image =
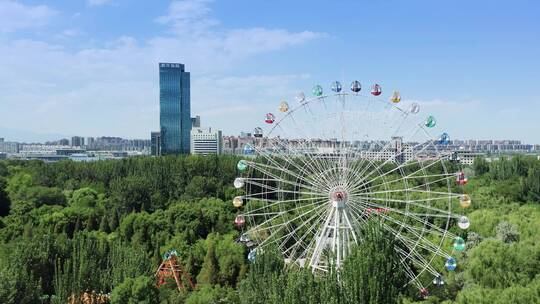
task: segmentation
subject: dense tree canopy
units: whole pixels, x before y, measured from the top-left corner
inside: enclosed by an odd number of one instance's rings
[[[147,157],[85,163],[66,161],[46,164],[38,161],[0,161],[0,303],[67,303],[69,297],[81,298],[83,294],[110,295],[111,303],[407,303],[420,302],[417,289],[403,286],[404,277],[393,249],[396,243],[376,227],[366,230],[364,243],[355,249],[342,268],[326,276],[314,275],[311,271],[285,264],[279,254],[270,248],[259,254],[254,264],[247,262],[247,248],[236,241],[240,233],[232,224],[237,211],[230,202],[233,197],[242,193],[231,185],[236,175],[237,158],[230,156],[181,156],[153,158]],[[466,240],[467,247],[455,272],[447,274],[445,287],[431,290],[431,295],[424,303],[540,303],[540,246],[538,235],[540,228],[540,161],[534,157],[512,156],[491,162],[478,158],[468,170],[470,178],[464,189],[473,198],[471,207],[459,210],[471,219],[471,227],[466,231],[454,231]],[[153,275],[164,254],[169,249],[177,249],[179,262],[198,287],[192,291],[186,283],[182,292],[171,281],[158,288]]]

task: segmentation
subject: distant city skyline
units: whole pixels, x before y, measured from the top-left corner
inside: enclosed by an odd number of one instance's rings
[[[53,139],[41,141],[27,141],[10,138],[0,137],[0,142],[16,142],[22,144],[42,144],[65,141],[65,145],[71,145],[74,138],[81,138],[85,144],[88,144],[88,140],[95,140],[101,138],[113,138],[127,140],[151,140],[152,135],[147,138],[134,138],[114,136],[109,136],[105,135],[101,136],[77,136],[77,135],[57,137]],[[540,143],[529,142],[516,139],[490,138],[454,138],[449,141],[454,145],[469,145],[473,144],[483,145],[487,145],[491,144],[496,145],[504,145],[508,144],[519,145],[540,145]],[[241,132],[237,134],[228,134],[222,133],[222,137],[253,137],[253,132]],[[376,142],[388,140],[389,139],[378,139],[366,140],[359,139],[353,141],[360,142]],[[326,138],[321,138],[321,140],[336,140],[338,139]],[[157,134],[160,132],[151,132]],[[436,141],[436,138],[431,139]],[[200,124],[199,127],[195,127],[200,129]],[[316,140],[314,137],[312,140]]]
[[[16,141],[43,141],[75,136],[113,136],[150,139],[150,132],[159,130],[159,82],[156,71],[158,62],[183,62],[191,73],[191,114],[201,116],[206,126],[221,130],[226,134],[238,134],[260,125],[265,113],[274,111],[282,99],[292,101],[297,91],[309,91],[315,83],[328,88],[334,79],[346,84],[358,79],[365,86],[378,81],[386,91],[400,89],[404,102],[417,101],[425,111],[437,117],[440,126],[454,138],[516,139],[533,144],[540,143],[540,94],[536,86],[540,81],[540,43],[538,39],[540,3],[525,1],[457,1],[447,2],[419,1],[342,1],[337,4],[324,1],[221,1],[199,0],[142,2],[129,0],[89,1],[49,1],[43,4],[33,0],[13,1],[0,0],[0,137]]]

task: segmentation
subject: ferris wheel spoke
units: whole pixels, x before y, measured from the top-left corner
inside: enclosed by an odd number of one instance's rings
[[[406,212],[396,209],[390,209],[394,212],[402,215],[423,225],[421,227],[417,227],[407,224],[402,221],[397,220],[380,212],[372,213],[382,218],[387,219],[399,225],[403,228],[409,231],[413,231],[417,234],[419,230],[422,234],[426,229],[426,227],[429,228],[428,232],[439,237],[442,235],[449,234],[450,236],[450,233],[442,229],[437,226],[430,223],[425,219],[420,218],[411,213]],[[368,204],[372,206],[378,206],[375,204]]]
[[[371,170],[368,174],[362,173],[371,167],[366,167],[359,175],[363,176],[362,180],[358,180],[353,183],[352,183],[351,187],[356,188],[361,188],[365,187],[370,184],[377,179],[386,177],[389,173],[388,172],[384,172],[381,170],[383,166],[379,166],[375,165],[375,168]],[[398,165],[395,169],[397,170],[396,171],[408,165],[405,163],[402,164],[398,164]],[[378,173],[377,178],[371,179],[373,180],[368,180],[368,177],[375,173]]]
[[[438,175],[444,177],[432,180],[428,180],[428,178],[436,177],[437,176],[432,174],[412,176],[410,175],[399,178],[394,180],[390,180],[385,183],[377,184],[370,186],[365,188],[366,191],[370,190],[375,187],[388,185],[389,184],[402,182],[411,180],[420,179],[424,179],[426,182],[410,188],[411,189],[422,188],[434,184],[444,181],[448,181],[453,178],[455,178],[455,174],[448,173]],[[426,168],[422,168],[413,173],[414,174],[418,173],[421,171],[425,171]]]
[[[308,204],[297,205],[297,206],[291,209],[285,210],[287,211],[271,212],[262,212],[264,210],[269,209],[273,207],[281,205],[282,203],[287,201],[277,201],[271,204],[260,207],[256,209],[247,211],[241,214],[243,216],[248,217],[252,217],[256,216],[255,214],[267,215],[270,213],[274,213],[278,215],[282,215],[294,211],[308,207],[315,206],[319,206],[325,203],[325,200],[317,199],[319,200],[310,200],[314,202],[312,202]]]
[[[420,234],[414,232],[414,236],[418,239],[413,239],[404,235],[403,233],[400,233],[388,225],[384,224],[388,230],[392,230],[395,233],[397,233],[396,236],[400,241],[410,249],[410,253],[415,252],[414,248],[419,247],[432,253],[444,258],[448,258],[450,256],[443,252],[438,246],[427,239]]]
[[[352,181],[351,181],[347,183],[347,187],[350,189],[355,189],[350,192],[354,192],[356,189],[363,188],[363,184],[365,181],[365,176],[360,175],[359,176],[357,172],[353,171],[351,172],[354,172]],[[369,160],[368,159],[368,164],[367,168],[371,167],[371,166],[375,167],[375,163],[373,161]],[[382,171],[381,173],[379,169],[379,174],[382,174]],[[358,186],[361,185],[362,185],[362,186]]]
[[[386,202],[390,202],[410,204],[417,205],[421,202],[428,202],[447,201],[451,204],[452,199],[459,198],[463,196],[460,194],[449,192],[435,192],[437,191],[430,192],[429,190],[409,189],[404,189],[402,190],[386,190],[374,192],[350,192],[350,195],[356,198],[364,200],[370,200]],[[403,194],[409,198],[412,194],[416,194],[415,199],[411,198],[409,199],[400,197],[399,194]],[[425,195],[425,197],[420,197],[420,195]]]
[[[315,187],[320,190],[324,189],[324,185],[329,181],[324,180],[324,177],[321,178],[321,174],[320,174],[318,169],[315,169],[312,171],[305,169],[301,169],[302,174],[307,177],[311,180],[312,186],[313,187]],[[295,157],[296,160],[302,160],[303,163],[303,157]],[[316,164],[317,162],[313,159],[312,163]]]
[[[322,168],[325,170],[332,167],[333,163],[330,158],[326,158],[322,157],[324,158],[319,158],[323,160],[322,164]],[[330,142],[334,143],[333,144],[331,148],[335,150],[339,148],[337,145],[338,143],[337,141],[331,140]],[[323,139],[322,138],[314,137],[307,137],[310,138],[315,139],[315,143],[317,143],[317,141],[322,141]],[[306,127],[300,128],[301,131],[306,130],[308,130],[313,129],[308,126],[304,126]],[[314,121],[314,123],[321,125],[322,125],[322,122],[318,121]],[[322,136],[329,139],[335,137],[333,136]],[[324,98],[320,99],[317,100],[321,101],[324,105]],[[325,129],[327,128],[323,129],[323,135],[325,134],[327,129]],[[310,140],[311,143],[314,140]],[[295,120],[295,124],[297,124],[296,122]]]
[[[355,197],[355,200],[360,200],[361,204],[371,205],[376,208],[380,208],[380,210],[385,211],[405,212],[406,215],[420,216],[420,215],[432,217],[440,217],[459,218],[459,215],[457,215],[448,211],[436,208],[429,205],[418,204],[413,201],[409,201],[391,200],[391,202],[396,202],[408,204],[438,213],[418,213],[403,211],[400,209],[389,207],[388,204],[378,204],[371,201],[380,201],[384,203],[390,202],[390,199],[376,199],[367,197],[365,198],[359,197]]]
[[[430,184],[431,185],[435,185],[441,182],[448,181],[453,178],[453,175],[449,175],[449,176],[442,178],[425,182],[425,183],[404,189],[404,192],[423,191],[428,191],[424,189],[429,189]],[[368,190],[370,190],[371,189],[367,188],[363,190],[367,191],[364,193],[369,193]],[[451,193],[450,194],[451,196],[455,196]],[[432,191],[429,192],[432,193]],[[459,196],[461,195],[456,195]]]
[[[385,176],[402,168],[408,166],[415,163],[415,162],[420,163],[420,160],[417,159],[413,160],[415,161],[405,162],[401,164],[397,167],[384,173],[383,176]],[[378,169],[380,169],[390,161],[394,161],[395,163],[395,158],[390,158],[380,164],[377,168],[366,174],[366,178],[370,176]],[[416,147],[424,145],[416,154],[423,152],[424,150],[432,144],[431,142],[427,142],[425,143],[419,144],[413,147],[413,152]],[[368,184],[380,178],[381,176],[379,175],[364,184]],[[402,155],[404,151],[397,153],[397,155]]]
[[[404,260],[408,258],[412,254],[416,254],[416,248],[419,247],[432,253],[444,258],[448,258],[450,256],[439,249],[441,248],[434,244],[422,235],[413,230],[409,232],[416,237],[416,240],[411,239],[413,238],[408,237],[391,227],[387,224],[381,221],[382,227],[392,234],[401,243],[409,249],[409,253],[401,259]],[[381,218],[391,221],[400,226],[402,223],[394,221],[393,219],[382,215]]]
[[[294,145],[290,145],[286,147],[282,146],[285,150],[292,149],[295,154],[304,156],[310,160],[304,162],[302,157],[299,158],[303,161],[303,165],[309,168],[314,172],[316,172],[318,176],[325,171],[324,165],[328,165],[328,163],[324,163],[316,159],[309,153],[305,153],[308,147],[305,140],[297,140],[300,150],[296,149]],[[278,125],[281,130],[284,132],[286,131],[280,126],[282,125]],[[282,141],[277,141],[280,142]]]
[[[378,146],[374,145],[369,150],[363,154],[367,156],[363,158],[365,159],[370,159],[369,155],[373,153],[373,152],[377,152],[372,158],[376,160],[381,159],[382,153],[386,153],[393,143],[392,141],[388,141],[384,146],[380,147],[379,146],[379,151],[374,151],[372,150]],[[385,160],[385,162],[389,161],[390,160],[395,160],[396,157],[403,156],[401,155],[407,151],[403,150],[396,154],[395,153],[393,159],[392,157]],[[418,132],[419,131],[418,127],[414,126],[410,131],[411,133],[410,138],[414,137]],[[417,147],[422,145],[421,143],[410,148],[411,151],[414,151]],[[360,173],[363,175],[366,173],[365,170]],[[366,177],[370,175],[371,174],[367,174]],[[394,136],[398,134],[396,134],[391,135]],[[377,170],[381,168],[377,168],[376,170]],[[385,164],[384,162],[383,165]]]
[[[436,191],[425,190],[419,189],[410,188],[408,189],[403,189],[389,190],[379,191],[369,192],[365,192],[365,194],[370,195],[378,194],[397,193],[402,193],[406,192],[417,193],[427,194],[434,195],[444,195],[448,198],[456,197],[460,197],[461,195],[451,193]]]
[[[295,203],[296,208],[292,209],[288,209],[287,211],[274,212],[280,214],[284,214],[288,212],[307,207],[321,205],[327,202],[325,199],[317,198],[308,198],[310,199],[286,200],[282,200],[284,201],[277,200],[270,204],[265,205],[256,209],[247,211],[241,215],[248,216],[253,216],[257,212],[262,212],[259,214],[264,214],[266,213],[261,211],[265,210],[270,210],[275,207],[282,206],[287,203]],[[306,201],[311,202],[306,204],[299,204],[298,201]]]
[[[388,150],[392,144],[392,141],[390,141],[385,144],[375,156],[374,159],[379,159],[381,155],[384,151],[388,151]],[[367,156],[365,157],[361,157],[361,160],[360,165],[363,165],[363,162],[365,162],[365,160],[370,160],[369,154],[374,152],[373,150],[376,146],[377,145],[373,145],[369,150],[363,153]],[[403,121],[402,119],[400,126],[393,133],[391,137],[395,137],[401,127],[401,124],[405,123],[405,118]],[[417,128],[413,128],[411,137],[415,135],[418,131]],[[395,156],[400,156],[404,151]],[[363,151],[358,151],[356,152],[360,152],[361,155]],[[362,170],[362,174],[366,173]]]
[[[405,271],[405,273],[410,280],[410,282],[414,283],[417,287],[419,289],[420,289],[424,286],[414,278],[416,278],[416,276],[410,266],[405,263],[405,261],[401,260],[399,261]]]
[[[281,237],[275,240],[276,243],[280,242],[280,240],[284,240],[278,245],[278,249],[283,250],[284,250],[284,247],[291,238],[292,237],[297,234],[296,233],[296,232],[308,225],[312,223],[314,219],[323,217],[326,212],[328,212],[328,210],[324,208],[321,208],[317,213],[313,214],[310,218],[305,221],[302,222],[302,224],[298,225],[294,230],[289,232],[288,234]],[[296,244],[301,244],[303,240],[303,236],[302,238],[296,239]],[[282,251],[285,253],[288,251]],[[317,223],[317,221],[314,222]]]
[[[261,230],[265,230],[272,229],[272,234],[274,235],[280,232],[285,226],[289,225],[291,221],[299,220],[301,218],[314,211],[316,211],[321,209],[325,206],[318,206],[314,208],[313,208],[286,222],[268,227]],[[266,245],[266,243],[271,237],[264,240],[259,245],[259,246],[263,247],[262,246]],[[256,231],[260,229],[255,230]]]
[[[274,193],[277,192],[290,193],[307,194],[321,196],[325,196],[317,192],[317,193],[294,191],[290,190],[286,190],[282,187],[277,186],[273,186],[266,183],[257,182],[252,180],[247,179],[243,181],[246,182],[244,183],[251,185],[256,186]],[[287,184],[291,185],[295,187],[304,187],[304,185],[302,184],[296,184],[284,182]],[[284,180],[278,180],[270,179],[266,181],[275,181],[279,184]],[[309,188],[306,190],[310,190]]]
[[[317,230],[321,223],[325,216],[325,213],[329,212],[329,208],[325,209],[322,209],[322,211],[317,218],[306,231],[297,241],[298,242],[284,251],[284,254],[287,254],[292,248],[292,254],[291,252],[290,256],[295,256],[299,245],[303,244],[305,239],[311,234],[313,233],[315,237],[315,235],[317,234]],[[304,253],[314,244],[316,238],[314,237],[313,238],[307,246],[301,246]]]
[[[410,260],[413,264],[421,268],[422,270],[412,278],[410,279],[417,279],[426,269],[431,275],[436,276],[440,273],[431,266],[429,261],[425,260],[421,255],[416,252],[413,252],[412,255],[408,254],[405,250],[399,248],[395,250],[401,255],[404,256],[408,257],[406,259]]]
[[[393,180],[388,180],[387,182],[366,187],[364,190],[368,191],[372,189],[372,188],[389,185],[406,181],[412,181],[418,179],[428,180],[430,181],[413,187],[410,189],[419,188],[429,185],[436,184],[436,183],[448,180],[455,178],[455,174],[451,173],[439,174],[431,174],[412,176],[412,174],[417,174],[420,170],[406,176],[403,176]],[[436,178],[438,177],[442,177],[437,179],[429,180],[431,178]]]
[[[266,152],[264,149],[261,149],[257,147],[253,147],[258,153],[261,156],[266,159],[267,162],[277,168],[281,169],[285,168],[274,158],[278,158],[284,161],[298,170],[304,174],[304,175],[309,176],[309,172],[305,172],[303,168],[297,164],[291,158],[283,156],[286,154],[279,154]],[[275,140],[268,140],[271,145],[277,140],[273,139]],[[286,173],[291,174],[292,171],[289,170],[285,170]],[[279,142],[283,141],[281,139],[277,139],[278,143]],[[297,175],[293,173],[293,176],[297,177]]]
[[[435,185],[441,182],[446,182],[448,183],[451,179],[455,179],[455,175],[453,174],[447,174],[447,176],[437,179],[431,180],[422,184],[409,188],[412,189],[426,188],[431,185]]]
[[[416,248],[420,246],[420,249],[426,250],[430,252],[430,254],[436,254],[441,257],[447,258],[447,255],[441,254],[441,251],[435,246],[436,250],[431,249],[421,243],[398,233],[396,237],[400,244],[407,248],[407,251],[400,247],[396,245],[396,249],[400,254],[403,260],[408,259],[421,265],[425,268],[427,267],[436,274],[438,273],[430,266],[429,262],[425,260]],[[387,225],[385,225],[385,229],[396,232],[396,231]]]
[[[323,198],[323,197],[327,197],[327,195],[321,195],[320,193],[308,192],[295,191],[280,189],[277,190],[267,191],[243,195],[244,198],[248,198],[265,199],[260,197],[261,196],[271,194],[287,193],[290,194],[308,195],[315,196]]]
[[[292,164],[294,168],[295,168],[301,172],[302,176],[309,176],[318,175],[317,171],[312,172],[302,168],[306,166],[298,166],[295,161],[295,160],[303,162],[301,157],[296,157],[296,158],[280,156],[273,155],[268,157],[278,158],[282,160],[288,164]],[[311,182],[306,179],[303,181],[311,184],[310,186],[314,188],[318,188],[322,187],[323,183],[319,182],[314,178],[310,178]],[[272,165],[264,164],[266,165],[274,170],[279,170],[279,168],[285,168],[276,161],[272,161]],[[297,178],[299,177],[299,175],[289,170],[283,170],[282,173],[291,175]],[[261,156],[264,153],[260,153]]]
[[[318,168],[316,169],[308,162],[304,162],[304,166],[305,165],[312,168],[311,169],[315,172],[319,172],[320,173],[324,171],[324,170],[325,169],[321,168],[321,164],[311,157],[312,156],[308,153],[303,152],[295,149],[293,144],[288,146],[281,146],[286,150],[292,149],[297,154],[306,156],[312,159],[310,161],[314,163]],[[304,132],[302,131],[308,128],[299,128],[297,125],[296,120],[291,116],[292,120],[294,123],[296,127],[297,132],[302,133]],[[304,150],[305,151],[307,147],[305,141],[302,140],[296,141],[301,145]],[[278,123],[274,129],[277,127],[282,131],[286,133],[285,129],[281,127],[281,123]],[[282,141],[278,141],[278,143],[280,142]]]
[[[307,207],[314,206],[307,211],[301,214],[292,220],[295,220],[304,216],[316,210],[320,209],[325,206],[320,202],[317,202],[306,205],[304,205],[293,208],[286,211],[282,211],[275,215],[267,219],[263,222],[249,229],[252,232],[273,229],[288,224],[291,220],[277,224],[266,227],[263,226],[267,224],[288,213],[298,210],[303,209]]]
[[[417,280],[420,275],[426,270],[434,276],[438,276],[439,272],[431,266],[433,260],[437,255],[446,259],[450,256],[441,251],[439,247],[435,247],[436,250],[432,250],[425,248],[421,243],[420,246],[425,250],[429,251],[431,254],[431,259],[428,261],[421,255],[415,250],[411,250],[410,246],[415,244],[414,240],[410,239],[407,239],[400,234],[400,239],[402,242],[410,251],[408,252],[400,248],[397,249],[400,254],[405,258],[402,259],[403,263],[407,258],[414,264],[421,267],[423,269],[413,276],[411,280]],[[409,245],[405,244],[409,242]]]
[[[420,265],[424,268],[429,268],[430,273],[438,274],[430,265],[427,261],[423,260],[419,254],[414,251],[415,246],[415,242],[409,238],[407,238],[391,227],[383,222],[380,222],[383,228],[388,231],[395,236],[398,241],[408,248],[410,252],[415,256],[411,258],[411,254],[403,250],[396,245],[395,249],[401,257],[400,262],[404,267],[407,275],[413,282],[417,277],[410,268],[410,266],[404,262],[407,260],[409,260],[415,264]],[[363,219],[359,215],[358,218]],[[355,211],[352,212],[355,213]]]
[[[281,167],[279,164],[275,165],[276,164],[271,165],[264,163],[246,161],[246,164],[251,167],[267,176],[272,178],[266,180],[276,180],[280,182],[289,184],[293,185],[297,185],[298,183],[287,179],[283,177],[283,174],[294,178],[303,182],[303,186],[311,189],[312,190],[318,190],[317,185],[310,181],[306,178],[301,177],[296,173],[289,170],[284,167]],[[281,172],[282,176],[278,176],[277,172]]]
[[[388,194],[405,194],[406,196],[412,194],[431,194],[429,193],[414,191],[417,189],[404,189],[399,191],[393,190],[387,190],[374,192],[352,191],[348,194],[357,198],[365,200],[371,200],[392,202],[403,203],[409,203],[426,202],[444,200],[450,200],[454,198],[458,198],[462,196],[462,194],[452,193],[453,192],[444,193],[444,192],[437,194],[438,196],[433,196],[429,195],[425,197],[423,197],[412,199],[401,199],[398,197],[389,197]],[[377,196],[374,195],[377,194]]]
[[[359,186],[361,187],[370,184],[379,179],[387,176],[390,174],[395,172],[399,170],[402,170],[407,167],[416,164],[413,162],[407,162],[409,163],[404,163],[399,165],[399,166],[381,174],[367,182],[364,183]],[[422,166],[421,168],[410,174],[411,176],[420,172],[420,171],[424,172],[428,169],[436,164],[439,164],[439,162],[435,161],[426,166]],[[383,183],[370,186],[368,186],[364,189],[368,190],[371,188],[382,185],[386,185],[384,182]],[[389,182],[393,182],[396,180],[390,180],[392,181],[387,181]],[[404,181],[408,180],[405,177]],[[425,184],[423,185],[427,185],[429,184]],[[420,164],[419,160],[418,163]]]
[[[353,207],[360,208],[362,205],[370,207],[384,209],[404,216],[421,224],[422,224],[422,228],[414,227],[394,219],[383,212],[373,212],[369,213],[383,218],[388,219],[404,228],[411,230],[419,230],[423,231],[425,226],[427,226],[430,228],[429,233],[440,236],[446,234],[451,234],[437,226],[430,223],[425,219],[420,218],[411,213],[397,209],[377,204],[366,202],[361,202],[351,201]]]
[[[311,178],[305,178],[289,170],[271,165],[250,161],[246,161],[247,164],[258,171],[269,176],[273,179],[278,180],[281,182],[296,185],[297,183],[284,179],[271,172],[273,170],[284,172],[289,175],[295,178],[304,182],[304,187],[308,188],[311,190],[318,191],[320,186],[317,182],[311,180]]]
[[[270,209],[274,207],[279,206],[284,204],[295,203],[295,205],[298,205],[298,202],[311,201],[316,201],[321,203],[321,204],[325,202],[326,201],[320,199],[320,198],[315,197],[312,197],[308,198],[302,198],[286,200],[276,200],[266,199],[260,200],[260,202],[266,204],[262,207],[260,207],[256,209],[247,211],[248,212],[243,213],[243,215],[248,216],[252,216],[252,214],[256,212],[260,212],[264,210]]]
[[[309,190],[313,190],[304,184],[290,181],[285,179],[269,177],[270,178],[242,178],[245,184],[253,185],[256,186],[263,187],[266,189],[276,190],[277,189],[281,189],[284,187],[279,187],[270,185],[269,183],[273,183],[277,184],[281,183],[289,185],[300,188],[305,188]]]

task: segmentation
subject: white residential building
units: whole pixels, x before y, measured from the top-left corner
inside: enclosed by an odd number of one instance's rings
[[[222,154],[222,132],[219,130],[213,130],[210,128],[200,128],[196,127],[191,129],[191,140],[190,149],[191,154]]]

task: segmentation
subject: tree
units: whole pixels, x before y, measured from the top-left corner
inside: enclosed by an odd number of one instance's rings
[[[489,163],[482,157],[476,157],[475,160],[474,158],[473,167],[475,174],[479,176],[489,172]]]
[[[232,288],[228,287],[221,287],[219,285],[215,286],[204,286],[198,290],[190,294],[190,296],[186,299],[185,304],[197,304],[220,303],[238,303],[239,301],[238,297],[236,293]]]
[[[6,179],[4,177],[0,176],[0,217],[2,217],[8,215],[9,213],[11,203],[8,195],[6,191],[7,183]]]
[[[213,236],[211,234],[206,241],[207,243],[207,251],[202,267],[201,271],[197,277],[197,281],[199,285],[206,285],[204,284],[210,285],[218,283],[219,266],[218,261],[216,255],[216,242]]]
[[[40,303],[40,297],[42,296],[42,292],[39,280],[38,280],[24,269],[17,269],[20,267],[9,267],[3,268],[0,268],[0,303],[7,304],[29,304]]]
[[[323,277],[316,277],[309,268],[285,267],[281,256],[276,249],[269,248],[257,256],[245,280],[240,283],[239,292],[241,303],[285,303],[289,304],[312,303],[346,304],[361,303],[397,303],[401,300],[402,294],[406,291],[403,286],[408,282],[398,255],[395,250],[396,242],[392,235],[386,232],[378,222],[371,222],[363,227],[361,233],[363,237],[362,243],[353,249],[340,269],[334,269],[329,260],[329,272]]]
[[[159,292],[152,278],[144,276],[140,276],[135,278],[129,278],[115,288],[114,289],[111,294],[111,304],[159,304]]]
[[[182,196],[182,200],[189,201],[196,201],[209,196],[216,196],[217,186],[218,183],[215,178],[211,177],[198,176],[194,176],[186,187],[183,195]]]
[[[226,235],[218,235],[216,246],[216,254],[219,267],[218,280],[219,284],[223,286],[230,286],[235,287],[238,281],[244,278],[247,271],[245,260],[246,253],[245,252],[244,246],[235,242],[235,235],[231,234]]]
[[[113,210],[112,213],[111,217],[110,215],[109,227],[110,231],[111,231],[115,232],[119,225],[118,214],[117,212]]]
[[[538,272],[537,270],[540,265],[540,247],[536,246],[532,247],[526,244],[518,243],[507,244],[495,239],[486,239],[468,253],[468,258],[464,270],[464,276],[466,281],[470,284],[476,284],[484,288],[499,289],[503,289],[515,284],[525,285],[535,278]]]
[[[519,241],[519,232],[516,226],[506,221],[502,221],[497,225],[496,230],[496,238],[500,240],[505,243],[510,243]]]
[[[108,233],[110,232],[109,227],[108,219],[107,218],[106,214],[104,214],[101,219],[100,226],[99,225],[99,230],[103,232]]]
[[[470,250],[482,242],[483,238],[477,233],[473,232],[469,232],[467,235],[466,249]]]
[[[92,213],[87,219],[86,223],[85,224],[85,230],[89,231],[96,230],[97,226],[96,220],[94,215]]]
[[[125,213],[133,211],[152,211],[151,202],[151,187],[148,180],[140,176],[130,176],[123,178],[118,178],[111,183],[111,195],[112,201],[116,208],[122,212]]]
[[[80,226],[82,225],[80,216],[77,216],[77,218],[74,228],[73,232],[74,234],[80,231],[82,227]]]
[[[86,208],[92,208],[96,207],[98,200],[98,192],[93,189],[89,187],[85,187],[74,191],[69,201],[70,206]]]
[[[528,172],[527,177],[523,179],[522,186],[523,190],[522,191],[522,196],[527,200],[531,202],[540,202],[540,165],[536,164],[530,168],[529,168]]]
[[[285,281],[285,265],[282,257],[275,247],[269,246],[263,251],[258,254],[254,262],[250,265],[250,269],[245,280],[242,281],[239,285],[239,293],[240,303],[245,304],[259,304],[274,303],[269,299],[277,298],[275,295],[288,287],[283,285]]]
[[[344,303],[397,303],[400,298],[400,294],[405,291],[403,287],[408,281],[404,272],[400,257],[396,252],[395,247],[399,246],[391,234],[386,232],[382,225],[375,221],[362,227],[360,235],[363,235],[363,241],[353,250],[351,254],[344,262],[343,268],[340,272],[340,279],[343,285]]]

